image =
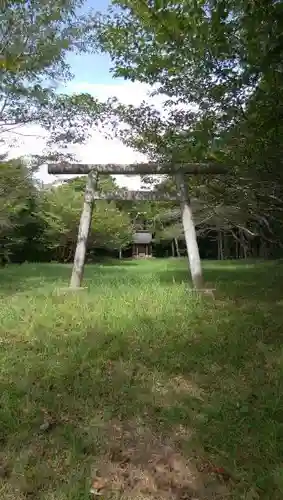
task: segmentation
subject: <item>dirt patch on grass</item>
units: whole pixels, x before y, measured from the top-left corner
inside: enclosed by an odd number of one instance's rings
[[[130,361],[119,360],[108,364],[104,368],[108,373],[110,380],[122,380],[126,377],[130,380],[132,384],[137,382],[143,390],[142,395],[140,392],[140,398],[156,403],[163,407],[171,406],[179,402],[181,397],[187,397],[202,401],[204,401],[205,393],[193,376],[188,377],[179,375],[169,377],[157,370],[149,371],[147,367],[141,363],[137,364],[134,370]]]
[[[174,377],[170,380],[169,381],[168,386],[168,390],[170,390],[176,394],[174,395],[188,395],[197,399],[202,400],[203,400],[204,395],[204,391],[200,388],[192,378],[190,379],[179,375]]]
[[[97,462],[94,466],[91,492],[95,498],[101,495],[105,498],[110,499],[137,500],[159,500],[163,499],[184,500],[200,500],[225,499],[230,496],[226,485],[220,482],[218,478],[203,469],[198,464],[197,458],[186,458],[170,439],[164,439],[160,436],[154,434],[140,422],[134,421],[127,424],[113,423],[109,426],[108,435],[109,439],[107,452]]]

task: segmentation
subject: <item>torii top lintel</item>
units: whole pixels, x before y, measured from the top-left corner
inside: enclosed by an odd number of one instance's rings
[[[102,174],[112,174],[116,175],[120,174],[129,175],[137,175],[141,174],[145,175],[158,174],[175,174],[179,172],[185,174],[189,174],[194,175],[198,174],[202,175],[209,174],[220,174],[227,173],[227,168],[221,165],[214,163],[162,163],[144,163],[122,164],[93,164],[71,163],[62,162],[60,163],[52,163],[48,164],[48,173],[51,174],[78,175],[83,175],[88,174],[93,171]]]

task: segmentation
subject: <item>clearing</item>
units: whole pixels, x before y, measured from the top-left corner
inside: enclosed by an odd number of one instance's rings
[[[283,499],[283,359],[282,348],[283,264],[276,262],[259,263],[205,262],[206,280],[217,285],[217,297],[200,299],[188,291],[186,261],[172,260],[116,262],[87,266],[85,278],[89,289],[75,294],[57,295],[54,288],[67,285],[71,270],[70,266],[55,264],[27,264],[7,267],[0,272],[0,374],[0,500],[82,500],[92,498],[139,500]]]

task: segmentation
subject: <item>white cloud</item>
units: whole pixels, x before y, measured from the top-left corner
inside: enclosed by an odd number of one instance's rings
[[[117,139],[109,140],[103,137],[99,132],[93,131],[90,138],[85,145],[77,145],[69,148],[70,152],[74,153],[78,161],[82,163],[98,163],[102,164],[111,163],[130,163],[146,161],[146,157],[125,146]],[[126,186],[130,189],[140,189],[140,176],[124,176],[120,175],[115,177],[120,186]],[[60,178],[66,178],[69,176],[50,176],[47,171],[47,166],[43,165],[40,169],[36,177],[44,182],[48,183]]]
[[[162,110],[163,104],[166,96],[156,96],[152,97],[149,95],[153,90],[154,87],[148,85],[140,82],[130,82],[126,81],[121,83],[101,84],[94,84],[86,82],[78,82],[74,81],[69,83],[67,87],[65,87],[65,92],[70,93],[78,93],[83,92],[88,93],[102,101],[106,101],[110,97],[115,97],[124,104],[128,104],[139,105],[144,100],[154,105],[158,109]]]
[[[14,158],[23,155],[36,154],[40,154],[45,146],[46,142],[47,133],[42,127],[35,125],[28,125],[13,127],[8,130],[4,131],[4,127],[0,125],[0,136],[3,141],[2,148],[0,145],[0,154],[8,151],[8,156]]]
[[[88,163],[132,163],[140,161],[146,161],[146,157],[130,148],[125,146],[122,142],[116,139],[106,139],[103,134],[94,130],[86,144],[74,146],[68,150],[75,154],[79,162]],[[103,101],[113,96],[117,97],[122,103],[138,105],[145,99],[155,103],[157,107],[161,106],[161,100],[159,97],[152,99],[148,99],[149,86],[139,83],[126,82],[119,84],[114,83],[106,85],[100,84],[91,84],[87,82],[71,82],[63,91],[70,93],[87,92]],[[11,132],[1,136],[9,142],[9,157],[12,158],[37,154],[41,154],[45,146],[46,132],[38,126],[30,125],[28,126],[20,127],[11,134]],[[119,175],[116,178],[119,185],[128,187],[131,189],[140,189],[140,176],[125,176]],[[48,175],[46,164],[40,168],[36,176],[37,178],[45,183],[51,183],[60,177]],[[13,138],[17,138],[17,144],[13,143]],[[21,135],[14,133],[18,131]]]
[[[139,105],[142,101],[146,101],[156,107],[159,111],[164,112],[164,104],[165,96],[158,96],[150,97],[149,94],[153,88],[143,83],[135,82],[115,82],[108,84],[96,84],[74,81],[69,83],[62,91],[66,93],[77,93],[84,92],[89,93],[103,102],[110,97],[116,97],[121,103],[128,104]],[[74,146],[68,150],[75,154],[79,162],[88,163],[130,163],[146,161],[146,157],[130,148],[125,146],[122,142],[116,139],[106,139],[101,132],[93,130],[91,137],[85,144]],[[23,135],[16,135],[14,130],[13,134],[6,132],[6,139],[11,143],[9,149],[9,157],[27,156],[37,154],[41,154],[45,146],[45,139],[46,135],[45,131],[38,126],[29,125],[27,126],[19,127],[17,131]],[[116,178],[119,185],[128,187],[131,189],[140,189],[140,176],[123,176],[119,175]],[[66,176],[50,176],[47,171],[47,166],[42,166],[39,171],[36,177],[45,183],[50,183],[60,178],[66,178]],[[16,137],[18,141],[17,144],[13,144],[13,139]],[[5,138],[2,134],[1,137]]]

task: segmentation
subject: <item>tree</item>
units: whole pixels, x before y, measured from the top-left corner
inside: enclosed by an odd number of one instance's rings
[[[0,23],[1,27],[0,44],[0,132],[3,140],[3,132],[19,133],[18,126],[30,124],[39,124],[51,132],[51,141],[56,140],[60,143],[81,141],[85,138],[88,127],[95,122],[100,109],[94,99],[85,94],[71,96],[58,94],[57,87],[72,77],[71,72],[66,60],[67,53],[71,51],[81,52],[92,49],[93,22],[90,14],[79,14],[79,9],[83,4],[84,0],[47,0],[43,1],[33,0],[28,1],[20,0],[2,0],[0,8]]]
[[[0,256],[1,262],[5,262],[9,261],[11,254],[20,253],[24,254],[28,240],[37,236],[37,226],[35,217],[37,200],[37,190],[33,183],[31,173],[25,164],[20,160],[12,161],[0,161]]]
[[[175,161],[202,161],[211,159],[234,166],[229,176],[206,179],[202,178],[189,180],[192,195],[203,197],[215,206],[233,201],[237,213],[246,213],[245,230],[280,243],[280,214],[282,210],[282,116],[283,88],[282,56],[283,50],[283,3],[269,0],[259,9],[257,3],[232,0],[225,3],[221,0],[189,2],[184,0],[167,0],[161,4],[156,3],[116,0],[106,15],[98,15],[97,45],[111,56],[114,75],[155,85],[155,93],[162,93],[169,98],[162,115],[144,103],[139,108],[122,106],[113,100],[109,107],[118,117],[116,124],[118,133],[124,141],[156,160],[169,159]],[[121,130],[120,120],[126,125]]]
[[[161,93],[184,105],[189,105],[191,109],[182,109],[175,117],[171,115],[164,134],[177,127],[174,140],[183,142],[182,153],[187,156],[215,154],[220,161],[231,152],[223,150],[223,132],[235,132],[235,125],[241,125],[251,98],[256,100],[257,106],[268,96],[272,97],[269,102],[279,122],[278,104],[282,99],[283,3],[268,0],[260,10],[255,2],[211,0],[205,3],[201,0],[194,2],[183,0],[167,0],[161,4],[155,3],[115,0],[114,5],[106,15],[98,15],[97,43],[100,49],[109,53],[113,63],[114,75],[155,85],[155,93]],[[181,139],[178,133],[180,127],[183,127]],[[148,113],[144,113],[143,121],[147,121]],[[188,149],[183,149],[186,141]],[[167,106],[173,106],[170,100]],[[252,132],[251,125],[248,132]]]
[[[85,184],[85,178],[71,180],[63,185],[49,188],[45,190],[41,209],[46,223],[45,239],[50,248],[56,248],[56,258],[62,261],[71,261],[73,258],[77,240],[78,228],[83,202],[83,198],[82,185]],[[131,240],[132,232],[132,228],[130,220],[127,214],[122,212],[117,209],[114,202],[96,201],[94,210],[88,244],[89,249],[101,248],[108,249],[118,249],[128,244]]]
[[[246,102],[247,96],[240,93],[257,85],[260,80],[278,69],[282,63],[281,59],[283,39],[282,34],[283,12],[281,3],[268,0],[259,8],[255,2],[240,0],[212,0],[208,1],[166,0],[161,3],[130,0],[115,0],[106,15],[97,14],[98,23],[97,42],[99,47],[108,52],[114,64],[113,71],[115,75],[159,85],[158,91],[175,97],[182,102],[196,103],[205,110],[211,109],[215,112],[214,105],[222,104],[221,112],[225,111],[225,106],[234,107],[238,115],[240,102]]]

